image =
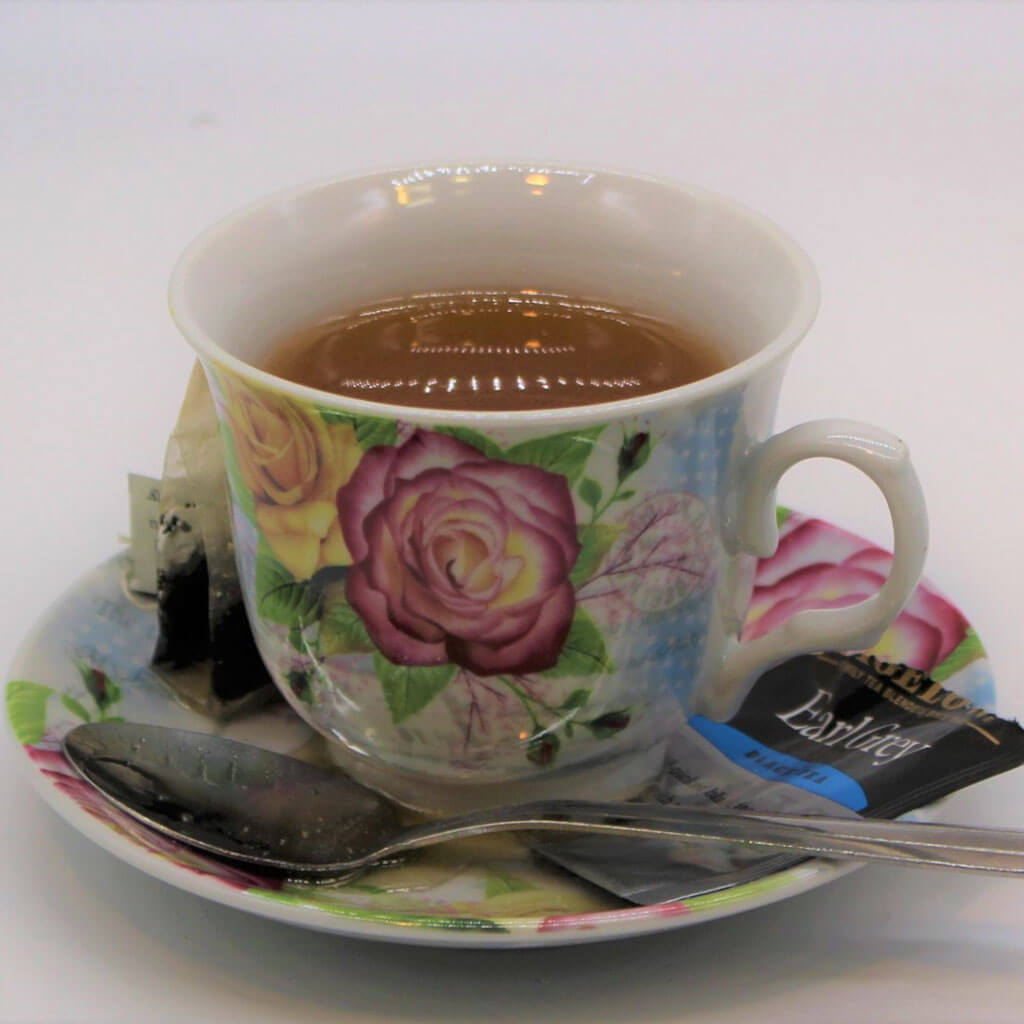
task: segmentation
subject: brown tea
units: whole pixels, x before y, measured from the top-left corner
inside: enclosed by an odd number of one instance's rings
[[[455,410],[540,410],[605,402],[657,392],[691,382],[725,369],[726,361],[710,342],[669,323],[597,301],[523,289],[514,291],[469,290],[423,294],[376,303],[295,333],[276,343],[264,365],[266,371],[294,382],[346,396],[400,405]]]

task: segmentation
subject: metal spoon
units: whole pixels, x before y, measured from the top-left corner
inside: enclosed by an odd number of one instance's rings
[[[640,837],[784,850],[822,857],[977,870],[1003,874],[1024,874],[1024,832],[886,821],[730,811],[645,804],[578,801],[549,801],[481,811],[413,827],[402,827],[395,805],[341,773],[223,738],[154,726],[110,722],[80,725],[65,737],[64,750],[75,769],[119,808],[158,831],[207,852],[301,880],[324,882],[348,879],[381,860],[420,847],[486,833],[513,831],[548,831]]]

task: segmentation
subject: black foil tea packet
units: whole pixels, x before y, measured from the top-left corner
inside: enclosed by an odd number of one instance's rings
[[[694,806],[709,802],[725,807],[792,813],[895,818],[972,784],[1024,763],[1024,731],[1016,722],[1008,721],[907,665],[883,662],[868,654],[823,653],[795,658],[762,675],[731,720],[720,724],[696,714],[672,745],[661,781],[644,798],[655,802]],[[686,898],[761,878],[807,859],[787,853],[766,855],[749,848],[670,843],[657,840],[610,840],[603,836],[532,842],[534,851],[576,874],[635,903],[646,904]]]

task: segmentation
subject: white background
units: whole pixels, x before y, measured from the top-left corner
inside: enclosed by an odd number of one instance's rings
[[[157,473],[192,357],[166,316],[165,283],[176,256],[193,234],[233,207],[287,184],[358,168],[428,160],[523,156],[622,166],[703,184],[736,196],[785,225],[816,259],[824,286],[822,315],[787,378],[778,424],[837,414],[877,421],[909,440],[930,501],[933,542],[927,570],[968,612],[992,653],[1004,712],[1021,714],[1024,428],[1024,5],[989,3],[424,3],[0,5],[0,662],[7,664],[29,624],[74,577],[110,553],[127,525],[126,471]],[[0,1019],[6,1021],[625,1021],[1018,1021],[1024,1018],[1024,882],[874,868],[784,904],[681,932],[594,947],[490,953],[410,949],[332,938],[249,917],[161,885],[88,844],[40,803],[19,775],[13,740],[0,740]],[[886,542],[889,531],[880,499],[850,471],[812,463],[786,478],[782,499]],[[947,819],[1024,827],[1024,773],[962,792],[945,809]]]

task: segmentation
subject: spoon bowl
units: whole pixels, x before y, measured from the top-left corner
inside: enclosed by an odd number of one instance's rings
[[[126,723],[92,723],[72,729],[64,741],[65,752],[74,769],[118,807],[163,834],[210,853],[270,870],[302,875],[359,859],[401,830],[397,806],[338,770],[321,767],[247,744],[195,732]]]

